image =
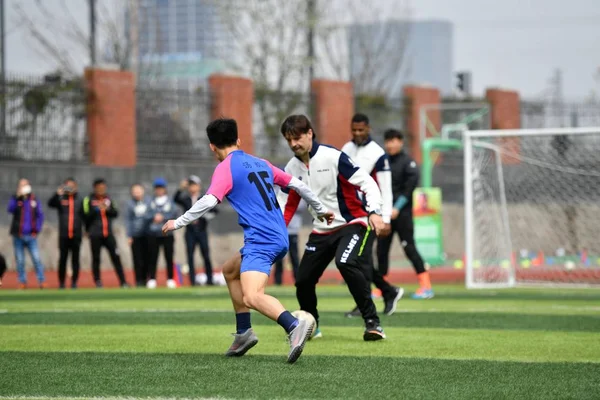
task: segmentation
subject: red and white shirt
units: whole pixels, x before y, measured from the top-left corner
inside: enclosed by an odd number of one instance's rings
[[[376,182],[367,171],[359,167],[348,155],[337,149],[329,146],[313,142],[308,166],[297,157],[292,158],[285,167],[285,171],[306,184],[318,197],[325,206],[336,215],[331,225],[327,225],[327,221],[319,221],[313,209],[309,206],[309,211],[314,217],[313,225],[315,233],[327,233],[353,223],[368,224],[368,213],[373,212],[381,212],[382,202],[381,194]],[[301,197],[294,191],[282,189],[277,197],[284,212],[284,218],[287,224],[295,213]],[[365,201],[359,196],[359,192],[363,193]]]
[[[369,137],[364,143],[358,145],[352,141],[348,142],[342,147],[342,151],[349,155],[358,165],[369,173],[377,183],[382,194],[382,198],[383,202],[381,211],[384,223],[390,223],[393,204],[392,181],[389,159],[383,148]]]

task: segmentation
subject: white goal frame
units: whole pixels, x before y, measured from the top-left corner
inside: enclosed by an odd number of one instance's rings
[[[574,136],[595,134],[600,136],[600,127],[588,127],[584,128],[553,128],[531,129],[485,130],[464,131],[463,136],[464,166],[464,191],[465,225],[465,286],[470,289],[492,289],[509,288],[519,286],[516,276],[516,267],[511,259],[508,281],[488,283],[474,282],[474,231],[473,186],[473,145],[490,149],[495,152],[495,161],[498,168],[498,176],[501,195],[500,202],[504,204],[503,210],[507,213],[506,200],[502,167],[501,148],[495,144],[482,141],[483,138],[521,137],[559,135]],[[580,287],[583,285],[563,284],[552,284],[552,286]],[[510,228],[507,215],[505,215],[506,232],[510,232]],[[512,250],[512,243],[509,235],[506,245]]]

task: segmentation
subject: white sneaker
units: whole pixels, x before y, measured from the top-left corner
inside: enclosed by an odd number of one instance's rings
[[[167,288],[171,289],[175,289],[177,288],[177,284],[176,283],[173,279],[169,279],[168,281],[167,279]]]
[[[148,289],[155,289],[157,286],[157,281],[154,279],[150,279],[147,283],[147,285],[146,285]]]

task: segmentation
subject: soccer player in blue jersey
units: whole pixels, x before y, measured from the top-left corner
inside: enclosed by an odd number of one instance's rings
[[[290,342],[289,363],[294,363],[301,354],[306,340],[310,337],[312,330],[307,321],[297,319],[275,298],[265,293],[272,264],[285,256],[289,247],[286,225],[272,185],[291,188],[298,192],[315,211],[320,219],[331,223],[334,217],[304,183],[261,159],[240,151],[236,120],[230,119],[218,119],[208,124],[207,131],[211,149],[220,162],[213,174],[211,185],[204,196],[199,200],[183,215],[176,220],[170,220],[162,227],[165,233],[186,226],[213,208],[226,197],[239,216],[238,222],[244,231],[244,246],[240,251],[242,259],[239,276],[228,276],[228,286],[236,314],[237,331],[232,345],[225,355],[232,356],[241,356],[259,342],[251,327],[249,309],[253,309],[275,321],[285,329]]]

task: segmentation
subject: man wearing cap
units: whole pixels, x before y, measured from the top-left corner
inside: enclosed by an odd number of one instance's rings
[[[157,287],[156,274],[160,247],[164,248],[163,249],[167,272],[167,287],[172,289],[178,287],[173,278],[174,274],[173,261],[174,263],[174,237],[172,232],[163,235],[162,228],[163,224],[168,220],[176,218],[177,214],[175,205],[168,196],[167,191],[167,183],[165,179],[161,178],[156,178],[153,183],[154,191],[154,196],[151,201],[147,211],[148,231],[148,241],[150,256],[150,262],[149,279],[147,285],[148,288],[153,289]]]
[[[207,285],[212,285],[213,281],[212,262],[211,264],[207,227],[209,220],[213,218],[218,211],[214,208],[202,217],[187,225],[185,236],[189,271],[190,282],[191,286],[195,285],[195,274],[194,254],[196,246],[199,245],[204,262],[207,279]],[[185,211],[191,208],[194,203],[202,197],[201,190],[201,179],[195,175],[191,175],[180,183],[180,187],[174,197],[174,201]]]

